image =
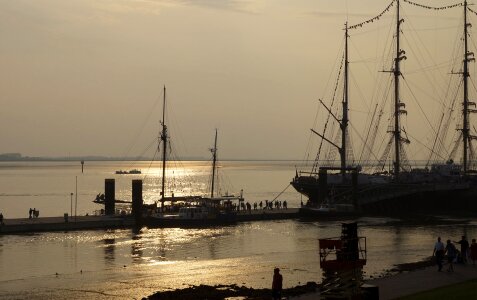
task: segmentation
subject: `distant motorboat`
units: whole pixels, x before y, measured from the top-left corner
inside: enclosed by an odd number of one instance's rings
[[[141,170],[137,169],[133,169],[128,171],[126,170],[119,170],[115,171],[115,174],[141,174]]]
[[[93,201],[93,202],[99,204],[105,204],[105,195],[100,193],[99,195],[98,193]],[[130,204],[133,202],[124,200],[119,200],[115,199],[114,201],[115,203],[124,204]]]

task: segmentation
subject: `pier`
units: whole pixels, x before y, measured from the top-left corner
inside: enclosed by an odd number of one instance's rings
[[[4,219],[4,225],[0,225],[0,234],[32,233],[38,232],[59,231],[85,230],[94,229],[105,229],[128,228],[134,226],[134,219],[129,216],[115,216],[85,216],[69,217],[67,222],[65,221],[66,217],[50,217],[32,218]]]
[[[132,228],[137,225],[133,215],[110,215],[108,216],[87,216],[69,217],[68,222],[65,221],[65,217],[46,217],[27,219],[29,218],[8,219],[4,219],[4,225],[0,227],[0,234],[10,234],[29,233],[59,231],[89,230],[100,229],[115,229]],[[298,208],[289,208],[287,209],[262,210],[242,211],[238,211],[235,223],[242,222],[269,220],[276,220],[293,219],[299,217]],[[191,227],[185,223],[181,224],[181,220],[177,218],[177,224],[173,227]],[[146,219],[142,221],[144,227],[155,227],[148,223]],[[211,223],[211,226],[216,225]]]
[[[131,213],[119,212],[115,206],[115,179],[105,179],[104,215],[80,216],[69,216],[65,213],[63,217],[55,217],[4,219],[4,224],[0,225],[0,234],[9,234],[60,231],[86,230],[99,229],[138,228],[146,227],[150,228],[173,227],[179,228],[184,227],[207,227],[228,225],[232,225],[241,222],[268,220],[278,220],[299,218],[299,208],[261,209],[247,210],[243,209],[237,210],[232,219],[225,223],[216,218],[199,218],[190,220],[181,218],[171,218],[157,219],[149,217],[146,212],[143,200],[142,189],[142,180],[132,180],[132,202],[125,202],[131,204]]]

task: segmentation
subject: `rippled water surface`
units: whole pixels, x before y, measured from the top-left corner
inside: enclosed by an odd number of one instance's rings
[[[109,298],[139,299],[156,291],[184,287],[191,284],[242,284],[255,288],[270,287],[273,267],[281,267],[284,278],[284,286],[289,287],[302,283],[321,280],[318,251],[318,238],[340,236],[341,222],[306,222],[298,220],[283,220],[240,223],[236,225],[203,229],[143,229],[139,232],[128,230],[61,232],[0,236],[0,298],[61,298],[76,299]],[[367,238],[368,260],[364,270],[367,277],[379,275],[396,264],[418,261],[431,255],[435,239],[439,235],[456,241],[463,233],[470,238],[477,237],[477,222],[460,222],[450,225],[389,225],[392,220],[385,218],[360,218],[358,222],[360,235]],[[72,186],[71,177],[77,176],[77,167],[68,163],[52,166],[46,163],[16,167],[2,165],[0,169],[1,184],[0,199],[0,211],[21,215],[31,202],[38,203],[37,207],[47,215],[57,215],[69,207],[69,192]],[[241,163],[236,162],[230,164],[230,179],[242,179],[246,197],[254,199],[271,198],[283,189],[294,172],[291,164]],[[94,173],[83,177],[80,200],[81,212],[91,211],[94,207],[90,200],[102,187],[105,177],[121,167],[110,162],[88,167],[88,172]],[[130,178],[118,177],[117,194],[126,197],[130,196]],[[299,195],[288,189],[282,196],[296,206],[300,200]],[[207,164],[195,168],[203,170],[202,185],[206,185]],[[151,189],[144,193],[151,198],[155,197]]]
[[[23,218],[28,217],[29,208],[37,208],[40,212],[40,216],[61,216],[65,213],[70,213],[72,205],[74,214],[77,199],[77,211],[79,215],[89,214],[102,207],[92,202],[98,193],[104,193],[104,179],[109,178],[114,178],[116,187],[116,199],[131,201],[131,179],[143,179],[143,198],[146,203],[154,203],[160,199],[162,175],[162,166],[160,162],[90,162],[86,161],[84,167],[84,173],[81,173],[81,164],[77,162],[0,162],[0,209],[6,218]],[[233,194],[238,195],[242,189],[246,200],[252,202],[274,198],[287,188],[278,200],[287,200],[291,207],[299,205],[301,197],[292,187],[286,188],[295,174],[295,162],[244,162],[226,161],[219,163],[216,194]],[[173,191],[176,196],[187,195],[208,195],[210,191],[211,163],[206,161],[188,161],[184,162],[169,162],[166,175],[166,196],[170,196]],[[116,175],[115,170],[129,170],[137,168],[141,170],[143,174],[135,175]]]

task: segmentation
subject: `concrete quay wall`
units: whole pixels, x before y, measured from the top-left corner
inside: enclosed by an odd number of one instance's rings
[[[89,229],[102,229],[125,228],[133,226],[134,222],[133,218],[128,216],[124,217],[112,216],[82,216],[76,218],[76,222],[74,217],[70,218],[67,223],[63,217],[51,217],[27,219],[8,219],[4,220],[4,225],[0,226],[0,234],[32,233],[35,232],[58,231],[84,230]]]
[[[65,217],[47,217],[27,219],[4,219],[4,225],[0,226],[0,234],[15,234],[41,232],[60,231],[86,230],[93,229],[103,229],[132,228],[136,224],[133,215],[121,216],[113,215],[115,216],[81,216],[68,218],[68,222],[65,222]],[[237,214],[236,222],[289,219],[299,218],[298,209],[280,210],[253,210],[249,212],[244,211]],[[183,225],[188,225],[186,221],[182,222],[178,219],[173,223],[174,227],[180,227]],[[158,227],[153,224],[148,224],[147,219],[145,219],[142,224],[147,227]],[[213,221],[210,225],[214,225]]]

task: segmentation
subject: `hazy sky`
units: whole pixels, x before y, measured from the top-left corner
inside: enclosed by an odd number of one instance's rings
[[[219,130],[219,156],[230,158],[286,159],[303,157],[320,97],[331,72],[343,39],[343,25],[347,19],[354,24],[379,14],[391,1],[375,0],[346,1],[338,0],[63,0],[0,0],[0,153],[17,152],[32,156],[64,156],[93,155],[120,156],[151,155],[157,138],[161,116],[163,84],[167,87],[168,107],[166,120],[178,155],[209,157],[208,149],[212,144],[215,127]],[[415,1],[425,4],[454,4],[448,1]]]

